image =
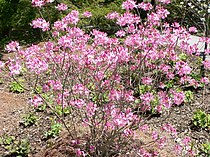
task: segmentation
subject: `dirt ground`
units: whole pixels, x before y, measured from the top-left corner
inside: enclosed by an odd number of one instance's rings
[[[2,91],[0,91],[0,121],[1,127],[0,132],[0,136],[4,134],[4,133],[8,133],[12,131],[14,128],[18,127],[19,123],[19,119],[21,118],[21,114],[22,114],[26,111],[28,106],[25,100],[19,95]]]

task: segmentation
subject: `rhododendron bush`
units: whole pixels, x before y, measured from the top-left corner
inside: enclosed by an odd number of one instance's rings
[[[79,13],[78,11],[72,10],[61,19],[53,23],[50,23],[44,19],[38,18],[31,22],[32,27],[41,29],[48,32],[51,36],[50,40],[38,45],[32,45],[26,48],[22,48],[17,42],[13,41],[6,46],[7,52],[14,52],[16,57],[10,59],[4,63],[0,61],[0,66],[1,70],[8,70],[9,76],[15,79],[21,75],[25,77],[25,80],[28,84],[24,87],[30,91],[32,95],[30,104],[36,107],[46,104],[50,109],[54,110],[56,105],[61,105],[63,109],[67,106],[71,108],[70,114],[71,122],[65,122],[62,116],[58,116],[65,125],[68,130],[73,142],[75,146],[75,154],[78,156],[119,156],[117,155],[157,156],[159,152],[149,152],[144,145],[136,142],[139,131],[145,130],[146,124],[146,119],[143,115],[146,113],[155,114],[160,114],[174,106],[180,105],[188,101],[188,91],[185,91],[185,87],[192,86],[195,88],[200,87],[209,82],[207,77],[201,78],[199,68],[202,63],[198,57],[191,54],[198,52],[196,45],[187,45],[190,35],[189,30],[182,27],[177,23],[170,24],[163,21],[171,13],[163,7],[171,1],[167,0],[159,0],[157,5],[155,11],[150,3],[143,2],[138,4],[131,0],[127,0],[121,5],[126,12],[122,15],[115,12],[109,14],[105,17],[116,22],[121,29],[117,31],[114,37],[110,37],[104,32],[93,29],[90,34],[86,34],[83,30],[77,27],[80,17],[87,18],[91,16],[90,12]],[[187,138],[173,146],[174,151],[180,155],[189,156],[193,154],[190,146],[190,139]],[[165,147],[167,140],[167,136],[162,136],[154,131],[151,136],[154,141],[157,142],[159,148]],[[167,124],[161,127],[166,133],[171,134],[174,140],[177,138],[176,130],[171,124]],[[142,22],[139,15],[135,14],[133,9],[140,8],[148,11],[147,20]],[[42,7],[48,3],[53,3],[53,1],[33,0],[32,3],[35,7]],[[56,6],[60,11],[66,10],[67,6],[63,3]],[[83,126],[85,132],[78,134],[77,126]],[[209,61],[205,61],[204,66],[209,70],[210,66]],[[181,40],[179,48],[177,45],[177,40]],[[208,38],[202,39],[210,42]],[[81,137],[85,142],[80,141]],[[195,61],[192,63],[192,57]]]

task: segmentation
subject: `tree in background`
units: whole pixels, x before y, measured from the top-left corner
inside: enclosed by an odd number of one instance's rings
[[[171,4],[167,6],[167,8],[170,12],[170,14],[168,17],[168,21],[175,21],[179,22],[183,25],[187,27],[194,26],[202,33],[208,28],[205,28],[210,26],[210,20],[208,14],[210,14],[210,2],[209,4],[208,0],[173,0]],[[207,15],[208,17],[205,16]]]
[[[36,14],[36,9],[31,6],[31,0],[0,0],[0,34],[1,38],[0,39],[1,45],[8,41],[9,40],[22,40],[27,38],[25,37],[31,33],[35,31],[33,30],[32,30],[30,25],[31,21],[35,18]]]

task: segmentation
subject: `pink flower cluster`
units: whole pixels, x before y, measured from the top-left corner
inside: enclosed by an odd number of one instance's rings
[[[185,75],[190,74],[192,70],[189,65],[185,62],[181,61],[177,62],[175,67],[177,71],[177,73],[181,76]]]
[[[150,10],[154,7],[151,5],[151,3],[140,2],[142,3],[138,4],[138,8],[140,8],[146,11]]]
[[[82,15],[88,18],[92,16],[91,12],[85,11]]]
[[[45,20],[46,19],[39,18],[37,19],[32,21],[32,24],[31,24],[33,28],[40,28],[44,31],[48,31],[50,28],[50,23]]]
[[[51,3],[55,1],[53,0],[32,0],[32,5],[36,7],[41,7],[45,5],[47,3]]]
[[[64,11],[68,9],[68,6],[66,4],[62,3],[59,4],[55,7],[60,11]]]
[[[18,51],[20,47],[19,48],[19,43],[17,41],[13,41],[8,44],[6,46],[5,50],[9,52],[14,52]]]
[[[157,0],[157,1],[165,4],[168,4],[172,1],[170,0]]]
[[[132,0],[128,0],[124,2],[123,1],[122,8],[128,10],[126,11],[130,10],[133,10],[136,6],[136,2]]]

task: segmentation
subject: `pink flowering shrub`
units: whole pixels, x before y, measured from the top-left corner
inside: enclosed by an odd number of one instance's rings
[[[140,154],[140,156],[158,156],[157,152],[149,152],[142,146],[134,144],[137,132],[142,128],[144,120],[140,113],[150,112],[153,113],[161,113],[169,109],[173,106],[183,104],[185,99],[185,94],[182,87],[189,85],[193,85],[197,87],[202,83],[207,83],[209,79],[203,78],[195,79],[192,74],[196,73],[197,69],[193,68],[190,61],[181,57],[181,54],[192,56],[192,50],[186,42],[190,34],[187,29],[183,28],[177,23],[171,24],[163,23],[169,12],[162,6],[171,2],[168,0],[159,0],[155,12],[148,13],[148,19],[142,24],[140,16],[132,13],[133,9],[138,7],[147,10],[152,10],[151,3],[145,3],[137,4],[132,0],[128,0],[123,3],[123,8],[127,11],[121,15],[115,12],[108,14],[105,18],[116,20],[116,22],[122,29],[117,32],[115,37],[109,37],[105,32],[101,32],[97,30],[92,30],[90,34],[86,34],[83,30],[77,27],[79,20],[79,11],[73,10],[61,19],[51,24],[40,17],[32,22],[32,27],[48,31],[53,34],[53,39],[43,43],[42,47],[38,45],[34,45],[22,50],[17,42],[11,42],[6,48],[9,52],[14,51],[17,57],[14,60],[10,59],[5,63],[0,63],[0,68],[9,70],[9,75],[15,78],[20,74],[27,76],[35,76],[36,79],[28,81],[30,90],[34,92],[30,102],[33,106],[37,107],[45,103],[53,110],[55,106],[60,105],[64,108],[71,107],[71,111],[70,115],[74,126],[81,125],[88,130],[85,135],[86,142],[82,144],[80,142],[76,143],[75,152],[77,156],[103,156]],[[167,136],[159,136],[156,131],[152,133],[153,140],[157,142],[160,149],[166,145],[167,140]],[[182,145],[176,145],[175,148],[178,155],[182,149],[189,151],[188,147],[190,139],[185,139]],[[176,137],[176,130],[169,124],[162,127],[162,130]],[[33,0],[32,4],[37,7],[41,7],[47,3],[51,3],[52,1]],[[79,140],[76,127],[72,127],[73,131],[69,133],[74,140]],[[177,49],[177,39],[182,40],[181,48],[181,52]],[[66,10],[67,8],[63,3],[57,6],[58,10]],[[91,17],[91,12],[84,12],[82,15],[86,17]],[[210,67],[208,62],[203,62],[206,68]],[[41,87],[42,91],[37,91],[37,87]]]

